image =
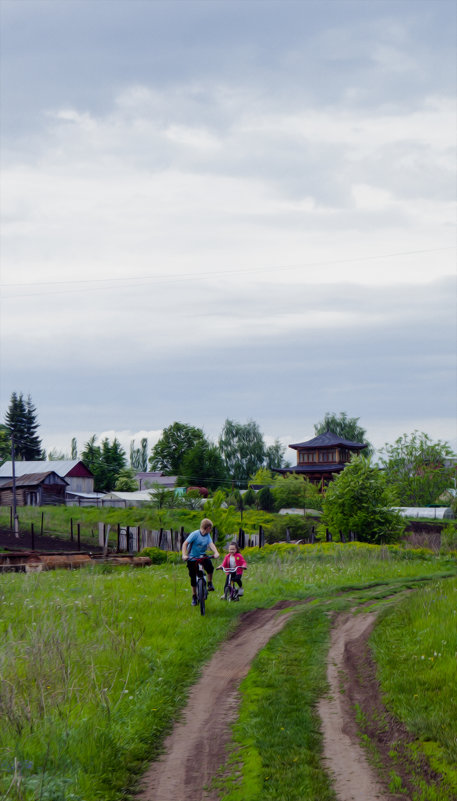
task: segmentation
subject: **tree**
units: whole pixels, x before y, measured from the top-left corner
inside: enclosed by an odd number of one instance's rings
[[[359,418],[349,418],[346,412],[340,412],[339,416],[334,413],[327,412],[324,416],[323,420],[314,425],[314,428],[316,436],[330,431],[338,436],[351,441],[365,444],[367,446],[364,450],[364,455],[368,457],[374,454],[374,449],[371,443],[367,440],[365,429],[358,425]]]
[[[265,467],[260,467],[251,478],[252,479],[248,482],[249,487],[261,485],[269,486],[273,484],[273,477],[271,471]]]
[[[261,489],[257,494],[257,501],[258,505],[262,511],[272,512],[274,508],[274,497],[272,492],[270,488],[267,486]]]
[[[47,456],[47,460],[50,461],[60,461],[65,460],[69,457],[64,453],[65,452],[59,451],[55,448],[52,449],[52,450],[48,452]]]
[[[372,465],[370,459],[357,454],[329,486],[323,502],[322,523],[329,528],[334,537],[341,531],[347,540],[352,531],[358,540],[375,543],[392,541],[398,538],[404,528],[404,523],[398,514],[390,508],[397,503],[393,489],[387,485],[385,476],[378,468]]]
[[[148,468],[148,442],[147,438],[142,438],[140,448],[135,448],[135,440],[132,440],[130,444],[130,463],[132,468],[137,471],[143,472],[147,472]]]
[[[211,444],[208,440],[205,439],[200,441],[184,455],[181,465],[178,478],[178,485],[191,486],[203,486],[212,489],[217,489],[227,482],[226,471],[224,463],[219,451],[215,445]]]
[[[0,424],[0,464],[2,464],[6,461],[11,459],[11,438],[9,429],[4,424]]]
[[[219,441],[219,446],[228,474],[232,480],[241,486],[246,484],[251,476],[264,464],[265,456],[265,446],[263,438],[257,423],[251,419],[245,425],[226,418]]]
[[[286,464],[285,454],[286,448],[278,439],[276,439],[273,445],[266,448],[265,455],[265,465],[267,469],[271,470],[275,468],[283,468]]]
[[[128,468],[124,468],[119,471],[114,488],[115,491],[124,492],[133,492],[138,490],[138,484],[135,478],[135,474],[133,469]]]
[[[202,429],[198,428],[179,422],[175,422],[163,430],[161,437],[153,448],[149,459],[150,465],[153,470],[160,470],[166,475],[178,475],[181,467],[182,461],[186,453],[194,447],[199,442],[206,440]]]
[[[36,410],[29,395],[25,402],[22,393],[18,394],[13,392],[11,396],[10,403],[5,416],[5,423],[10,435],[13,435],[15,447],[15,458],[30,461],[41,460],[42,456],[42,444],[37,434],[39,426],[36,415]]]
[[[319,491],[318,487],[302,476],[294,474],[289,474],[284,476],[280,475],[275,477],[272,489],[276,511],[282,508],[288,508],[292,507],[303,508],[311,508],[320,510],[322,507],[322,496]]]
[[[439,440],[434,442],[426,433],[415,431],[410,435],[404,434],[396,440],[393,445],[386,443],[381,452],[381,461],[388,484],[395,488],[399,504],[405,506],[425,506],[435,503],[443,491],[454,485],[455,473],[456,468],[447,460],[454,455],[448,443]]]
[[[116,437],[111,444],[106,437],[102,442],[100,446],[96,444],[96,437],[94,434],[85,445],[81,458],[84,464],[90,469],[94,476],[94,490],[101,492],[110,492],[114,487],[118,476],[122,469],[126,467],[126,460],[125,453]]]
[[[74,436],[71,441],[71,459],[74,460],[78,459],[77,442],[76,438]]]

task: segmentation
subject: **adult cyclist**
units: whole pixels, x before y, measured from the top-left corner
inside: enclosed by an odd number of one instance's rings
[[[214,567],[210,559],[204,556],[208,548],[212,551],[215,557],[219,558],[219,553],[211,537],[212,521],[206,518],[200,522],[200,529],[196,530],[189,535],[184,542],[182,548],[182,558],[187,564],[192,590],[192,606],[197,605],[197,574],[198,566],[195,560],[203,557],[202,566],[208,575],[208,591],[215,591],[212,580]]]

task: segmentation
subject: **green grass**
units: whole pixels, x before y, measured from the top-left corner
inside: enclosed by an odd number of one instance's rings
[[[298,613],[282,632],[274,638],[256,658],[248,675],[241,685],[242,699],[239,720],[234,729],[235,750],[232,756],[232,770],[223,770],[223,779],[214,783],[221,786],[221,798],[227,801],[280,801],[286,798],[290,801],[334,801],[335,795],[321,761],[321,742],[320,723],[315,708],[318,698],[326,689],[325,660],[330,623],[328,617],[321,609],[311,608],[304,612]]]
[[[452,798],[457,797],[457,741],[456,737],[457,713],[456,676],[457,671],[457,579],[448,579],[423,588],[383,615],[372,636],[372,645],[386,702],[388,706],[417,738],[416,747],[428,756],[432,767],[445,776],[446,782],[453,791]]]
[[[205,619],[190,607],[190,589],[184,564],[170,564],[141,569],[103,567],[35,574],[2,574],[0,594],[0,793],[10,801],[121,801],[149,759],[157,754],[165,734],[185,702],[187,689],[196,679],[203,662],[229,632],[239,614],[246,609],[270,606],[279,599],[332,598],[337,605],[350,593],[369,598],[412,583],[426,575],[435,576],[455,568],[450,560],[413,554],[406,562],[401,554],[377,548],[332,545],[321,548],[287,550],[272,546],[258,560],[248,555],[249,569],[244,581],[246,591],[242,604],[228,605],[211,596]],[[202,633],[210,646],[203,651],[199,643]],[[296,645],[288,649],[291,661]]]

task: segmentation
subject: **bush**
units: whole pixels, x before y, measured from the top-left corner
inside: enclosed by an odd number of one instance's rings
[[[448,522],[442,529],[441,532],[441,552],[447,553],[453,551],[457,551],[457,524]]]
[[[274,508],[274,497],[272,492],[269,487],[263,487],[258,493],[257,497],[259,506],[261,510],[268,512],[272,512]]]
[[[251,506],[255,506],[256,504],[256,493],[250,488],[243,494],[242,499],[243,505],[245,508]]]
[[[265,530],[265,541],[270,544],[286,540],[287,534],[287,529],[289,529],[290,536],[292,540],[307,539],[310,537],[314,522],[311,518],[298,515],[286,515],[277,520]]]
[[[145,547],[139,554],[139,556],[148,556],[151,560],[152,564],[161,564],[167,561],[167,552],[162,550],[157,547]]]

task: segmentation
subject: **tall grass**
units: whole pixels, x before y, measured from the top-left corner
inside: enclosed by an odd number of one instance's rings
[[[372,644],[375,658],[379,667],[379,675],[387,704],[420,741],[420,747],[429,757],[437,771],[445,774],[457,797],[457,626],[457,579],[450,579],[425,587],[385,614],[372,636]]]
[[[323,597],[345,587],[408,580],[449,570],[449,562],[435,557],[424,563],[422,557],[404,561],[396,554],[369,547],[334,546],[322,550],[305,548],[287,552],[273,546],[257,564],[252,558],[244,581],[246,592],[240,605],[227,605],[211,595],[205,619],[190,604],[190,589],[186,570],[183,564],[170,564],[138,570],[102,567],[40,574],[2,574],[0,581],[0,791],[8,801],[120,801],[146,761],[156,755],[167,729],[185,702],[187,688],[194,682],[202,664],[230,630],[240,612],[249,608],[269,606],[280,598],[294,599],[314,595]]]

